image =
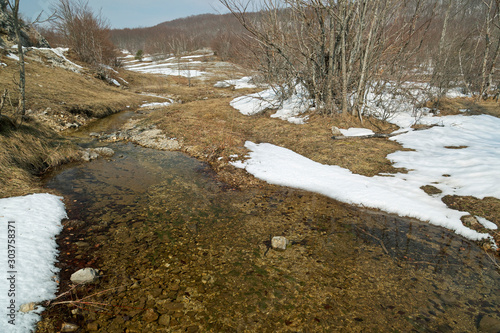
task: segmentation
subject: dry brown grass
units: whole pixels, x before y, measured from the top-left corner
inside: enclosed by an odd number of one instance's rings
[[[492,99],[479,101],[479,102],[472,98],[456,98],[452,99],[448,98],[443,98],[436,102],[430,102],[426,105],[429,107],[433,107],[440,110],[440,115],[450,115],[461,114],[460,110],[468,110],[465,114],[475,115],[486,114],[497,117],[500,117],[500,104],[496,101]]]
[[[95,78],[93,73],[87,72],[80,74],[56,67],[50,67],[43,65],[27,57],[26,62],[26,88],[27,108],[36,111],[42,111],[48,108],[53,112],[81,113],[88,117],[102,117],[123,110],[128,106],[137,107],[144,98],[127,89],[114,87],[101,80]],[[15,60],[7,58],[2,58],[2,62],[7,63],[7,67],[0,67],[0,89],[9,88],[13,106],[17,106],[17,92],[15,83],[18,78],[18,68]],[[134,75],[134,81],[152,81],[152,79]],[[132,80],[132,76],[123,73],[125,81],[128,78]]]
[[[249,117],[241,114],[229,105],[232,97],[220,97],[227,95],[234,96],[235,92],[230,89],[217,89],[201,85],[190,88],[183,86],[175,86],[175,92],[184,98],[185,103],[176,104],[152,114],[150,120],[154,122],[170,136],[180,139],[186,152],[211,164],[224,180],[234,185],[251,180],[227,165],[231,155],[236,154],[243,157],[247,152],[243,146],[247,140],[258,143],[266,142],[285,147],[320,163],[337,165],[349,169],[353,172],[369,176],[386,172],[397,171],[385,157],[389,153],[402,149],[400,145],[392,141],[376,138],[372,139],[336,141],[332,139],[331,126],[337,126],[343,128],[362,126],[357,118],[347,117],[328,117],[312,114],[306,125],[295,125],[282,120],[270,118],[268,113]],[[389,125],[374,119],[365,119],[363,126],[378,132],[387,132],[395,129]],[[248,92],[236,91],[238,95]],[[217,157],[224,157],[220,161]]]
[[[67,140],[60,136],[41,124],[23,124],[19,128],[10,130],[5,128],[0,134],[0,189],[1,187],[0,197],[23,195],[39,191],[39,183],[36,176],[53,167],[74,160],[78,157],[78,153],[74,146]]]

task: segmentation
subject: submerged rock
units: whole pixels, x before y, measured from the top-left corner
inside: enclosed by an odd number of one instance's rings
[[[71,323],[63,323],[61,328],[61,332],[74,332],[78,330],[79,328],[80,327],[76,325]]]
[[[287,246],[289,242],[285,237],[281,236],[276,236],[272,238],[271,243],[272,248],[275,249],[286,250]]]
[[[149,322],[153,322],[157,320],[159,316],[153,309],[147,309],[142,318],[144,321]]]
[[[97,270],[92,268],[83,268],[76,272],[71,275],[70,279],[73,283],[80,284],[84,284],[93,283],[97,282],[99,278],[99,274]]]
[[[485,316],[480,320],[479,325],[479,331],[482,332],[491,333],[495,333],[500,332],[500,320],[496,318],[488,316]]]

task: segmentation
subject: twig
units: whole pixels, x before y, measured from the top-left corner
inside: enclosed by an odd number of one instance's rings
[[[389,253],[382,240],[379,238],[369,233],[363,229],[360,228],[356,226],[353,226],[357,229],[363,232],[369,236],[379,241],[380,244],[386,254],[390,254]]]

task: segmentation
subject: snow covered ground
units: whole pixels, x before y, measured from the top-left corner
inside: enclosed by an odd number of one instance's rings
[[[168,106],[172,104],[173,102],[174,101],[170,100],[167,102],[162,102],[164,103],[157,102],[147,103],[140,105],[140,108],[151,108],[149,109],[155,108],[159,108]]]
[[[124,68],[128,70],[143,73],[158,74],[168,76],[178,76],[196,78],[208,74],[200,69],[202,62],[192,60],[194,59],[214,55],[210,52],[205,54],[199,55],[185,56],[180,58],[174,57],[158,60],[154,60],[154,57],[147,55],[143,58],[143,62],[137,61],[131,54],[127,53],[122,59],[125,60],[124,64]]]
[[[2,283],[0,283],[0,332],[31,332],[39,318],[43,308],[39,307],[34,311],[23,313],[18,311],[20,306],[27,303],[53,299],[57,290],[57,269],[54,265],[58,253],[55,237],[62,229],[61,220],[66,217],[65,207],[60,198],[49,194],[34,194],[29,196],[0,199],[0,241],[3,259],[1,261]]]
[[[304,124],[307,120],[309,116],[299,116],[310,109],[311,105],[311,101],[307,99],[307,93],[304,87],[298,84],[295,88],[294,94],[283,102],[281,102],[276,90],[272,88],[253,94],[242,96],[234,99],[230,104],[230,105],[244,115],[252,115],[260,113],[267,109],[276,109],[276,113],[270,116],[271,117],[289,121],[289,122],[297,124]]]
[[[408,127],[416,121],[409,113],[401,112],[391,120],[402,127],[400,134],[391,138],[413,151],[398,151],[387,156],[396,167],[407,168],[408,173],[389,174],[370,177],[354,174],[338,166],[322,165],[295,153],[291,150],[265,143],[259,144],[247,142],[246,146],[250,151],[249,160],[232,162],[236,167],[243,168],[255,176],[270,183],[297,188],[319,193],[340,201],[416,218],[450,229],[461,235],[473,240],[488,238],[489,234],[482,234],[463,226],[459,218],[469,214],[450,209],[440,199],[447,194],[483,198],[489,196],[500,198],[500,119],[486,115],[476,116],[456,116],[436,117],[428,115],[419,118],[421,124],[437,125],[426,130],[414,131]],[[430,196],[420,188],[425,185],[432,185],[443,192],[438,195]],[[342,132],[349,135],[362,135],[370,133],[356,129],[350,129]],[[487,228],[496,229],[496,225],[480,217],[479,221]]]
[[[238,79],[219,81],[214,85],[214,87],[221,88],[225,88],[229,87],[234,86],[235,89],[256,88],[258,87],[258,86],[252,83],[252,78],[251,76],[248,76]]]

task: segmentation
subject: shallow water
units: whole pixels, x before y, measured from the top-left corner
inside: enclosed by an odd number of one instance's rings
[[[236,191],[219,182],[205,164],[178,152],[163,152],[122,143],[108,145],[116,151],[115,156],[55,171],[46,181],[46,187],[59,191],[65,198],[70,219],[59,241],[61,248],[61,276],[64,281],[76,269],[87,266],[102,269],[103,277],[99,285],[80,290],[72,299],[87,298],[101,305],[85,304],[76,316],[70,314],[70,309],[53,308],[49,312],[55,322],[67,321],[109,332],[201,331],[222,332],[366,332],[392,331],[437,332],[475,332],[487,316],[499,319],[500,276],[491,261],[479,247],[448,231],[417,221],[348,206],[316,194],[273,186]],[[292,242],[285,252],[270,249],[270,236],[284,235]],[[101,130],[114,130],[113,121],[95,126]]]

